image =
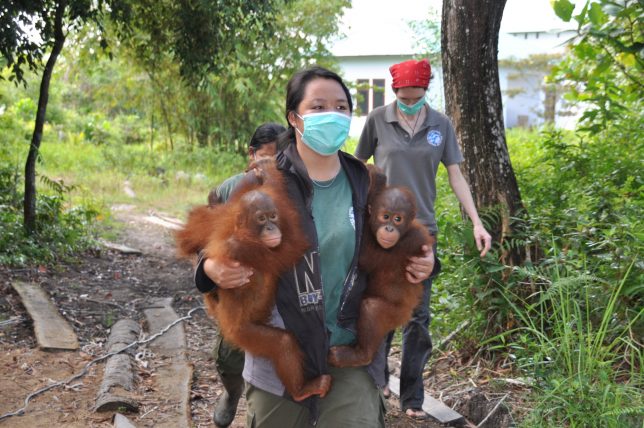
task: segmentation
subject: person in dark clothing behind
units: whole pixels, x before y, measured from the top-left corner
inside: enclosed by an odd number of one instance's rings
[[[311,247],[293,269],[281,277],[270,323],[290,331],[295,335],[304,353],[305,372],[311,377],[329,373],[333,379],[331,390],[323,399],[315,396],[299,402],[291,400],[269,361],[246,353],[243,375],[246,382],[247,427],[308,427],[313,424],[322,428],[351,427],[384,427],[384,404],[379,390],[384,384],[384,342],[378,355],[368,367],[334,368],[327,365],[327,356],[330,345],[354,344],[357,318],[367,280],[357,267],[369,180],[366,167],[354,157],[339,150],[347,139],[353,106],[348,88],[337,74],[320,67],[313,67],[295,74],[287,85],[286,116],[289,126],[284,138],[289,144],[277,157],[278,170],[283,174],[291,201],[300,214],[301,227]],[[194,279],[201,292],[243,286],[254,272],[236,261],[218,262],[211,259],[201,259],[198,264]],[[424,256],[411,258],[407,268],[410,281],[420,282],[428,278],[433,266],[433,254],[430,248],[423,248]]]
[[[249,143],[248,152],[248,158],[250,162],[268,157],[274,157],[277,153],[278,136],[286,130],[285,126],[275,123],[264,123],[256,129]],[[245,174],[243,172],[230,177],[224,181],[216,188],[211,191],[208,197],[208,204],[213,205],[219,203],[224,203],[228,198],[234,188]]]
[[[224,340],[218,333],[213,351],[216,368],[224,388],[223,392],[216,401],[213,414],[213,421],[216,426],[222,428],[228,427],[233,421],[239,400],[243,391],[244,382],[242,375],[244,363],[244,353]],[[249,143],[248,152],[249,161],[253,161],[268,157],[274,157],[277,152],[277,143],[279,135],[287,129],[278,123],[264,123],[256,129]],[[227,179],[216,188],[212,190],[208,196],[208,205],[213,205],[226,202],[235,187],[246,173],[239,173]]]

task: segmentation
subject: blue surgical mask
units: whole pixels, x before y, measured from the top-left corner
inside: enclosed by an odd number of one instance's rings
[[[348,137],[351,121],[351,117],[345,114],[334,112],[318,113],[306,114],[302,116],[295,114],[302,119],[304,123],[304,129],[303,133],[296,129],[302,137],[302,141],[311,149],[321,155],[328,156],[337,152],[342,146]]]
[[[403,103],[399,100],[397,100],[397,105],[400,110],[404,113],[408,115],[414,115],[419,112],[426,102],[425,98],[423,97],[416,103],[410,106],[407,105]]]

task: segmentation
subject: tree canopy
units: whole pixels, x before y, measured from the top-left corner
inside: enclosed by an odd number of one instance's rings
[[[241,9],[230,7],[220,10],[214,6],[205,11],[200,9],[206,2],[199,2],[182,11],[175,2],[156,2],[143,0],[133,10],[133,34],[123,39],[130,61],[145,71],[159,95],[157,99],[166,128],[171,135],[174,130],[181,130],[189,141],[197,140],[201,146],[211,145],[244,152],[246,142],[257,125],[263,122],[280,120],[284,87],[293,72],[313,62],[328,66],[333,65],[325,42],[338,31],[337,18],[344,8],[350,4],[347,0],[332,0],[321,3],[315,0],[275,0],[271,2],[258,1],[258,7],[253,7],[253,2],[230,2],[246,4]],[[189,15],[195,15],[195,20],[209,26],[210,30],[202,29],[197,34]],[[186,32],[195,36],[190,38],[202,46],[186,47],[190,40],[183,40]],[[169,115],[168,99],[178,103],[171,108],[181,114]],[[228,19],[222,21],[221,13],[232,10]]]
[[[584,104],[585,108],[580,120],[587,129],[595,132],[606,127],[608,122],[641,111],[644,88],[644,25],[642,13],[642,1],[626,0],[618,2],[606,0],[587,1],[579,13],[574,15],[574,5],[568,0],[556,0],[553,5],[557,15],[565,21],[575,20],[578,25],[577,34],[572,41],[571,55],[555,68],[554,79],[569,86],[568,100]]]
[[[45,55],[49,53],[54,45],[56,37],[56,12],[60,11],[62,19],[62,30],[66,33],[79,30],[86,22],[92,21],[102,29],[103,18],[108,17],[113,21],[125,23],[129,20],[130,6],[126,0],[64,0],[60,1],[44,0],[25,1],[4,2],[0,7],[0,52],[6,61],[6,65],[11,71],[9,79],[25,84],[25,70],[36,71],[42,67]],[[103,38],[101,42],[105,47],[106,42]]]

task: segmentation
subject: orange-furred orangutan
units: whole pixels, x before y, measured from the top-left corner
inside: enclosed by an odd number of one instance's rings
[[[369,364],[389,331],[408,322],[414,309],[421,300],[423,292],[423,283],[413,284],[406,279],[406,267],[411,256],[423,256],[422,245],[432,247],[434,240],[425,227],[415,220],[415,199],[408,189],[400,187],[386,187],[386,176],[370,165],[370,174],[371,182],[368,200],[368,221],[363,234],[359,265],[369,278],[361,306],[357,329],[357,344],[353,346],[337,346],[330,349],[328,361],[334,367],[355,367]]]
[[[254,273],[247,284],[237,288],[219,288],[204,295],[207,312],[218,321],[221,333],[226,340],[253,355],[270,359],[287,391],[296,402],[314,395],[325,396],[331,384],[331,376],[325,375],[306,381],[303,372],[303,354],[294,335],[287,331],[267,324],[274,306],[279,276],[290,269],[303,255],[309,246],[301,230],[298,214],[291,206],[280,174],[272,161],[259,161],[255,176],[251,173],[245,177],[225,204],[197,207],[190,212],[185,228],[177,233],[177,243],[180,256],[189,257],[202,250],[205,257],[224,262],[234,260],[253,269]]]

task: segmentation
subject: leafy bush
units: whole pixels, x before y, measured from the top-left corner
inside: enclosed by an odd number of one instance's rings
[[[525,230],[513,239],[520,245],[526,242],[538,242],[540,251],[522,267],[509,269],[497,262],[495,257],[473,262],[478,273],[471,286],[476,292],[472,304],[496,316],[496,331],[508,330],[482,341],[487,348],[514,357],[518,367],[535,380],[534,409],[524,422],[524,426],[619,427],[641,426],[644,407],[641,393],[643,354],[638,339],[641,335],[644,300],[644,266],[642,259],[643,181],[641,175],[642,132],[644,119],[641,114],[643,62],[636,49],[643,41],[638,25],[642,6],[635,1],[617,2],[594,0],[586,2],[579,14],[573,16],[574,5],[568,0],[556,0],[553,5],[558,15],[567,21],[573,18],[579,23],[578,36],[568,57],[554,69],[553,80],[569,85],[568,101],[583,103],[584,110],[577,133],[545,129],[540,136],[520,136],[521,146],[515,147],[508,133],[510,153],[519,155],[515,165],[524,203],[530,216]]]
[[[644,381],[640,372],[644,359],[637,342],[632,339],[644,312],[641,308],[635,311],[618,307],[626,304],[621,299],[629,270],[622,281],[614,287],[598,278],[579,273],[555,262],[549,268],[521,269],[524,276],[544,286],[529,302],[514,294],[509,286],[505,288],[503,295],[519,320],[520,326],[492,339],[504,341],[511,338],[505,346],[511,349],[510,355],[525,372],[534,380],[539,391],[536,406],[529,418],[524,422],[525,426],[577,426],[581,427],[592,426],[613,427],[636,426],[637,418],[630,417],[644,412],[644,402],[639,391]],[[615,319],[617,313],[626,314],[626,319]],[[598,300],[598,295],[605,299]]]
[[[637,158],[630,155],[629,141],[621,141],[614,137],[610,148],[605,144],[601,134],[589,135],[582,133],[577,135],[546,129],[542,134],[516,140],[510,132],[508,142],[511,154],[517,141],[538,155],[525,167],[516,164],[524,203],[530,216],[523,230],[509,241],[514,245],[538,244],[539,254],[532,254],[525,267],[547,268],[554,263],[565,265],[567,269],[591,275],[609,283],[616,284],[625,280],[622,298],[629,302],[624,308],[641,306],[644,288],[641,259],[642,249],[642,180]],[[513,309],[503,297],[505,287],[522,299],[540,292],[545,285],[525,277],[523,271],[510,269],[498,262],[500,249],[496,247],[489,257],[479,261],[468,230],[452,220],[441,226],[447,233],[466,242],[465,251],[447,246],[459,268],[452,274],[457,278],[468,278],[469,293],[459,292],[466,297],[466,305],[479,307],[489,314],[487,321],[494,327],[488,331],[494,334],[515,324]],[[592,296],[599,302],[606,301],[606,290],[600,290]],[[484,222],[495,213],[480,213]],[[633,264],[633,272],[626,279],[625,272]],[[446,274],[450,275],[450,263],[446,263]],[[617,316],[624,318],[624,311]]]
[[[641,49],[644,39],[641,22],[642,12],[642,1],[628,0],[618,2],[610,0],[587,0],[577,15],[573,15],[576,6],[569,0],[554,0],[553,4],[556,14],[565,21],[576,21],[578,25],[577,35],[571,48],[571,54],[555,68],[552,79],[569,86],[569,90],[565,97],[572,102],[583,103],[584,107],[581,122],[583,129],[593,132],[604,130],[614,122],[622,120],[627,116],[641,124],[642,118],[642,82],[644,78],[644,60]]]
[[[41,178],[45,184],[54,194],[38,194],[37,205],[36,232],[31,235],[27,234],[23,226],[22,207],[22,192],[18,190],[20,179],[17,170],[3,166],[0,170],[0,221],[0,264],[16,266],[42,264],[49,264],[62,260],[72,259],[94,244],[94,223],[97,213],[94,209],[87,207],[75,207],[71,209],[65,209],[65,196],[72,188],[63,183]]]
[[[444,177],[438,176],[437,217],[440,231],[439,251],[445,269],[434,283],[432,301],[432,331],[440,337],[450,332],[464,318],[474,322],[463,340],[481,343],[484,355],[503,358],[510,356],[524,375],[535,380],[534,410],[523,423],[526,427],[592,426],[623,427],[637,426],[643,410],[641,397],[643,353],[633,338],[641,337],[644,289],[642,256],[642,181],[639,164],[642,160],[632,154],[641,148],[641,135],[626,121],[596,133],[560,131],[546,128],[541,131],[512,130],[508,131],[508,144],[529,218],[528,225],[511,241],[517,244],[538,243],[540,251],[522,266],[511,269],[498,262],[501,249],[496,247],[485,259],[479,259],[471,234],[470,225],[463,222],[459,208]],[[495,215],[492,211],[480,215],[485,222]]]

